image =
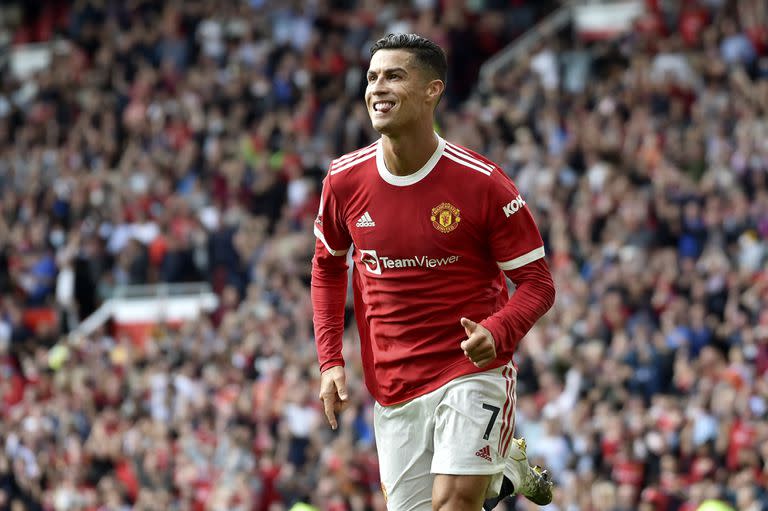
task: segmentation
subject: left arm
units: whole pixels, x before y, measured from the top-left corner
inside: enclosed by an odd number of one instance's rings
[[[548,266],[544,259],[538,259],[522,267],[504,272],[517,286],[516,291],[501,309],[478,324],[466,318],[461,318],[461,323],[464,328],[468,338],[461,343],[461,347],[467,357],[478,367],[482,367],[494,361],[500,353],[514,353],[520,341],[532,327],[554,304],[555,288]]]
[[[480,323],[492,334],[496,346],[499,351],[512,353],[516,350],[520,341],[540,318],[553,306],[555,297],[555,289],[552,277],[545,259],[539,259],[517,269],[505,271],[506,275],[515,283],[516,289],[504,307]]]
[[[491,177],[492,181],[486,201],[485,220],[489,230],[489,243],[492,255],[498,266],[516,285],[517,289],[502,308],[478,324],[468,318],[462,318],[461,323],[468,337],[460,346],[477,367],[482,367],[502,356],[511,358],[521,340],[535,323],[552,307],[556,295],[552,277],[546,262],[542,238],[527,204],[512,182],[502,171],[497,169]]]

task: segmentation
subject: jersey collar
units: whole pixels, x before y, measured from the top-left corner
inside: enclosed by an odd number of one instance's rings
[[[391,173],[387,168],[384,160],[382,144],[380,139],[377,145],[376,152],[376,163],[378,172],[382,179],[388,183],[397,186],[408,186],[416,183],[422,180],[432,171],[443,154],[446,143],[439,135],[435,134],[438,139],[438,145],[434,153],[424,165],[424,166],[414,173],[404,176],[398,176]]]

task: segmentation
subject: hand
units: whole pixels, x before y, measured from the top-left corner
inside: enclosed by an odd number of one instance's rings
[[[319,397],[323,404],[326,417],[333,430],[337,429],[336,413],[339,413],[348,407],[349,403],[344,366],[335,366],[325,370],[321,373],[320,392]]]
[[[461,347],[465,354],[473,363],[476,367],[481,368],[487,365],[496,359],[496,355],[495,342],[491,332],[481,325],[467,318],[461,318],[461,324],[464,328],[468,338],[461,342]]]

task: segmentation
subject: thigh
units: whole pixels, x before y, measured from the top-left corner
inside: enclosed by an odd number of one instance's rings
[[[423,396],[404,404],[387,407],[375,404],[374,424],[382,488],[389,511],[430,511],[434,476],[430,470],[433,452],[433,436],[434,422],[424,403],[427,397]]]
[[[452,475],[490,475],[490,483],[486,489],[486,498],[497,495],[501,485],[507,448],[513,434],[515,380],[516,376],[514,368],[511,364],[504,367],[459,378],[449,383],[435,412],[434,451],[431,469],[432,473]]]

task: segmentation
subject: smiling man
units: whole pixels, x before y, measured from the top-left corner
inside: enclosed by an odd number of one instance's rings
[[[516,371],[511,359],[521,339],[554,302],[554,285],[544,257],[543,241],[525,201],[499,166],[470,150],[444,140],[433,131],[435,109],[445,89],[447,64],[443,50],[437,44],[415,34],[396,34],[379,39],[372,48],[365,99],[372,125],[382,136],[375,143],[334,160],[324,181],[320,208],[314,229],[317,240],[312,272],[314,324],[321,375],[320,396],[330,425],[337,428],[336,414],[348,404],[342,345],[348,250],[353,247],[355,310],[367,387],[375,399],[375,429],[383,490],[391,510],[475,510],[492,508],[501,497],[518,493],[541,505],[552,500],[552,485],[545,471],[528,465],[523,440],[514,438]],[[505,275],[518,286],[512,297],[508,294]]]

